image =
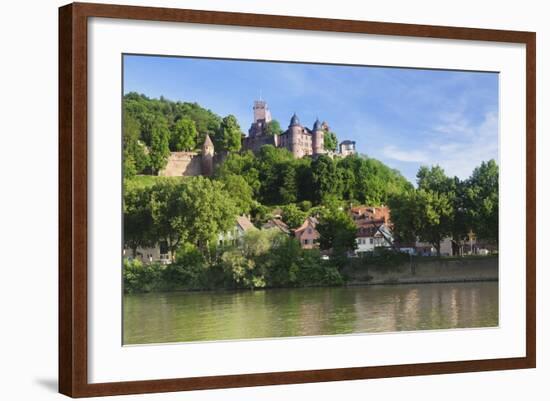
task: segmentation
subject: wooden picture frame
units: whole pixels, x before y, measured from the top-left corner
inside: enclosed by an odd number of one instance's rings
[[[174,9],[79,3],[74,3],[59,8],[59,392],[74,397],[81,397],[207,389],[332,381],[512,369],[534,368],[536,364],[536,160],[535,125],[536,113],[535,98],[535,59],[536,33],[496,30],[357,21]],[[119,19],[160,21],[333,32],[359,33],[383,35],[514,43],[526,44],[526,149],[526,195],[527,209],[526,234],[527,238],[526,257],[526,356],[517,358],[459,361],[397,365],[230,375],[172,379],[98,383],[88,383],[88,282],[87,278],[88,238],[87,214],[88,210],[87,120],[88,100],[87,22],[92,17]]]

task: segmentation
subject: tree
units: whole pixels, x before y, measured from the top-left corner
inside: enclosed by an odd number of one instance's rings
[[[279,123],[277,120],[274,119],[272,120],[266,124],[265,133],[267,135],[272,136],[279,135],[283,132]]]
[[[281,203],[286,204],[292,203],[297,201],[298,197],[298,188],[297,183],[296,170],[293,163],[284,163],[279,166],[279,190],[278,190]]]
[[[282,217],[283,221],[287,224],[290,229],[295,229],[302,225],[308,215],[308,214],[297,207],[296,204],[291,203],[282,207]]]
[[[330,131],[325,131],[324,134],[324,147],[325,149],[330,151],[334,151],[337,149],[338,143],[337,137],[335,133]]]
[[[425,166],[421,166],[417,174],[417,180],[418,188],[421,189],[434,191],[440,193],[447,193],[455,191],[455,181],[453,178],[446,176],[444,170],[440,166],[436,165],[429,168]]]
[[[165,177],[161,177],[150,189],[151,196],[150,203],[151,214],[153,219],[153,227],[155,239],[155,243],[166,242],[172,258],[180,244],[187,239],[187,232],[185,228],[185,222],[183,219],[186,209],[181,199],[181,194],[184,189],[184,185],[180,178],[176,179]]]
[[[124,234],[124,245],[132,250],[132,255],[134,258],[138,247],[146,247],[154,245],[155,241],[155,235],[153,229],[153,218],[150,205],[151,197],[151,191],[147,188],[139,187],[125,181],[124,187],[124,197],[123,204],[124,222],[123,226]]]
[[[441,241],[452,233],[452,225],[454,213],[452,201],[448,194],[435,192],[430,190],[420,189],[415,189],[390,198],[389,205],[391,209],[391,214],[394,225],[394,234],[402,241],[414,241],[417,239],[430,243],[436,250],[438,256],[440,256],[440,247]]]
[[[230,273],[237,285],[249,288],[257,288],[266,286],[266,277],[268,272],[266,260],[269,256],[272,249],[278,247],[280,243],[286,239],[285,235],[276,229],[268,230],[253,230],[247,231],[242,239],[242,243],[240,247],[228,250],[222,256],[222,261],[224,270]]]
[[[172,132],[170,144],[173,151],[188,151],[192,150],[196,147],[197,143],[197,136],[198,136],[195,124],[191,119],[186,117],[177,121]]]
[[[220,180],[223,184],[224,190],[233,198],[239,214],[248,214],[256,203],[253,196],[253,191],[246,181],[245,178],[239,175],[232,174],[228,174],[223,176]]]
[[[235,226],[237,216],[239,211],[232,196],[225,190],[222,183],[199,176],[184,180],[183,185],[183,190],[180,195],[182,206],[184,213],[180,214],[180,218],[178,228],[183,235],[184,232],[186,241],[196,245],[207,258],[211,258],[211,253],[210,245],[216,244],[219,233],[225,233]]]
[[[127,112],[124,112],[123,137],[123,156],[124,174],[125,178],[129,178],[148,169],[149,161],[144,144],[140,140],[140,126],[138,121]]]
[[[319,219],[319,223],[316,228],[320,235],[319,244],[321,250],[331,250],[336,263],[341,267],[346,263],[348,252],[353,251],[356,247],[356,234],[357,228],[354,222],[348,213],[343,210],[332,208],[321,213]]]
[[[210,263],[211,259],[211,246],[217,244],[217,236],[233,228],[239,211],[232,196],[225,190],[222,183],[198,176],[185,179],[161,178],[150,189],[151,197],[150,204],[155,242],[165,241],[173,257],[180,244],[186,242],[195,245]]]
[[[151,130],[151,146],[149,155],[151,168],[152,172],[156,174],[166,166],[168,158],[170,154],[169,143],[170,134],[166,122],[164,118],[157,118],[154,123]]]
[[[220,152],[221,151],[238,152],[241,148],[242,136],[240,127],[235,116],[229,115],[224,117],[219,128],[216,132],[213,139],[216,151]]]
[[[325,155],[321,155],[311,163],[312,177],[312,182],[314,190],[313,198],[316,203],[321,203],[326,196],[331,195],[341,196],[342,182],[340,172],[336,167],[335,162],[329,157]]]
[[[480,166],[475,168],[471,176],[467,181],[465,185],[465,200],[467,213],[472,227],[478,237],[498,244],[499,210],[499,167],[493,159],[487,162],[482,162]]]
[[[230,153],[225,160],[216,170],[215,177],[223,181],[224,177],[231,175],[237,175],[243,177],[249,186],[253,191],[255,197],[259,196],[260,186],[261,186],[257,164],[257,159],[251,151],[247,151],[242,153]]]
[[[256,163],[259,176],[260,186],[259,193],[262,203],[271,205],[290,202],[295,200],[296,196],[296,190],[295,173],[292,166],[294,160],[292,155],[288,150],[275,147],[271,145],[265,145],[261,147]]]

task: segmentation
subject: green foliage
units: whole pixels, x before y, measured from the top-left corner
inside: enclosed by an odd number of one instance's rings
[[[246,182],[253,191],[255,197],[259,196],[260,187],[261,185],[257,159],[251,151],[247,151],[242,153],[230,153],[225,160],[217,169],[215,173],[215,177],[223,181],[225,177],[235,175],[240,176],[245,179]]]
[[[160,288],[161,284],[162,270],[162,266],[159,264],[143,264],[137,260],[124,259],[123,266],[124,292],[128,293],[145,292],[153,291]]]
[[[123,101],[124,111],[137,120],[140,125],[140,139],[148,148],[151,144],[151,134],[153,121],[158,118],[162,117],[167,123],[168,128],[170,132],[174,132],[174,128],[178,121],[185,119],[191,120],[195,125],[198,135],[195,146],[200,147],[204,141],[206,134],[209,134],[212,138],[221,125],[221,118],[211,111],[203,108],[196,103],[182,102],[174,102],[161,97],[161,99],[151,99],[146,96],[132,92],[125,95]]]
[[[170,135],[166,121],[162,118],[156,118],[152,124],[151,130],[150,147],[149,160],[150,158],[150,166],[153,173],[157,173],[165,167],[170,153],[169,145]]]
[[[261,148],[256,161],[256,169],[259,173],[259,180],[260,184],[259,193],[259,198],[262,203],[271,205],[289,203],[297,200],[297,187],[295,165],[294,159],[292,155],[288,150],[281,148],[277,148],[271,145],[266,145]]]
[[[324,136],[324,148],[327,150],[331,151],[335,151],[336,150],[338,145],[338,141],[337,137],[335,133],[330,131],[325,131]]]
[[[129,178],[145,171],[149,168],[150,162],[147,153],[147,149],[140,139],[140,126],[138,121],[128,113],[124,112],[123,135],[123,149],[124,177]]]
[[[311,163],[311,175],[314,192],[313,199],[316,203],[320,203],[329,195],[341,196],[342,182],[340,170],[336,168],[336,162],[328,156],[321,155]]]
[[[280,135],[283,131],[278,121],[274,119],[267,123],[265,129],[265,134],[271,136]]]
[[[332,263],[320,259],[320,254],[318,250],[312,249],[314,250],[304,250],[303,255],[296,274],[298,283],[302,286],[338,286],[344,284],[344,280],[337,267]]]
[[[493,242],[498,243],[499,202],[499,171],[498,166],[494,160],[486,162],[482,162],[480,166],[475,169],[466,183],[465,194],[465,205],[468,217],[472,227],[478,237]]]
[[[123,202],[124,220],[123,228],[125,245],[132,251],[132,256],[135,256],[137,247],[147,247],[155,244],[155,238],[152,212],[150,207],[151,193],[148,188],[142,186],[132,181],[127,180],[124,185],[125,189]]]
[[[290,229],[295,229],[302,225],[305,220],[308,216],[308,214],[302,210],[295,204],[290,204],[282,206],[282,217],[283,221],[287,224]]]
[[[254,199],[254,194],[252,189],[243,176],[234,174],[228,174],[219,179],[223,184],[224,189],[227,193],[236,195],[234,197],[235,205],[238,210],[238,214],[249,214],[251,210],[257,203]]]
[[[331,250],[332,256],[335,260],[336,264],[341,267],[347,262],[347,256],[348,252],[353,251],[356,247],[356,240],[355,242],[357,228],[354,222],[348,213],[339,208],[331,208],[322,211],[319,218],[319,223],[316,228],[320,235],[319,242],[320,249],[325,250]]]
[[[186,117],[177,121],[172,132],[172,135],[170,140],[171,150],[176,151],[191,151],[196,147],[198,138],[198,134],[195,125],[194,121]]]
[[[272,229],[270,230],[251,230],[245,233],[241,246],[227,251],[221,257],[225,271],[231,275],[235,283],[238,287],[253,288],[258,288],[265,287],[267,283],[267,265],[264,260],[272,248],[276,248],[281,241],[284,241],[284,235],[277,230]]]
[[[223,184],[201,177],[194,177],[185,181],[185,190],[181,193],[180,198],[185,212],[180,215],[183,224],[179,227],[180,231],[185,233],[185,237],[187,241],[197,245],[203,252],[207,251],[209,243],[217,243],[217,236],[221,233],[229,231],[235,224],[235,218],[238,214],[238,210],[235,203],[234,196],[239,196],[239,194],[233,194],[233,196],[224,190]]]
[[[153,185],[145,186],[129,181],[125,182],[124,204],[125,234],[125,244],[132,249],[140,246],[154,244],[165,240],[172,255],[180,244],[185,241],[194,244],[206,254],[209,250],[209,243],[216,243],[218,234],[228,231],[234,224],[238,211],[235,200],[240,194],[230,194],[224,189],[223,184],[203,177],[194,177],[186,179],[173,179],[158,177]]]
[[[217,152],[225,151],[234,152],[241,150],[242,135],[240,127],[235,116],[229,115],[224,117],[219,128],[215,133],[213,137],[214,146]]]

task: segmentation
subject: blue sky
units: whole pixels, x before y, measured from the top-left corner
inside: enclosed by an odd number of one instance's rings
[[[415,175],[421,165],[441,165],[448,174],[466,178],[481,161],[492,159],[498,160],[498,73],[493,73],[307,64],[126,55],[124,59],[124,93],[135,91],[154,98],[163,96],[171,100],[196,102],[222,116],[232,114],[236,116],[245,134],[252,122],[252,106],[255,99],[261,98],[267,101],[273,116],[285,130],[294,111],[304,125],[311,127],[316,118],[326,121],[341,141],[347,139],[356,141],[359,152],[378,159],[401,172],[410,182],[415,182]]]

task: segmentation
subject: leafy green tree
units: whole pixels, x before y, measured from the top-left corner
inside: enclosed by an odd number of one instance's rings
[[[452,178],[447,176],[444,171],[441,167],[436,165],[429,168],[425,166],[421,166],[417,174],[417,180],[418,188],[421,189],[428,190],[440,193],[449,193],[455,191],[455,180]]]
[[[273,247],[278,247],[280,242],[284,240],[286,236],[274,228],[270,230],[251,230],[247,231],[242,239],[242,243],[240,247],[229,250],[222,255],[222,259],[224,270],[230,273],[238,286],[242,286],[248,288],[258,288],[265,287],[267,283],[267,265],[265,261]]]
[[[131,256],[136,257],[136,252],[138,247],[146,247],[154,245],[156,241],[153,224],[153,218],[150,206],[151,196],[151,191],[147,188],[137,186],[125,180],[124,187],[124,197],[123,204],[124,222],[123,226],[124,234],[124,245],[129,248],[132,252]]]
[[[312,177],[312,182],[314,190],[314,201],[317,203],[321,203],[326,196],[332,195],[339,196],[341,195],[342,181],[340,171],[336,168],[336,164],[329,156],[321,155],[311,163]]]
[[[475,168],[471,176],[467,181],[465,185],[465,200],[467,212],[471,225],[478,237],[498,244],[499,210],[499,167],[493,159],[486,162],[482,162],[480,166]]]
[[[295,229],[302,225],[306,218],[307,218],[308,214],[296,206],[297,205],[292,203],[282,207],[282,217],[283,221],[287,224],[290,229]]]
[[[123,264],[124,293],[149,292],[155,290],[161,285],[161,280],[162,274],[160,265],[155,263],[151,264],[143,264],[140,260],[135,260],[124,259]]]
[[[280,165],[278,170],[279,180],[280,184],[278,189],[280,201],[280,203],[284,204],[288,204],[297,201],[298,197],[298,191],[297,176],[295,167],[293,163],[285,163]]]
[[[177,121],[173,129],[170,143],[172,151],[188,151],[192,150],[196,147],[197,143],[198,135],[194,122],[189,118],[185,117]]]
[[[272,136],[279,135],[283,132],[279,123],[277,120],[273,119],[273,120],[266,124],[265,133],[267,135]]]
[[[140,140],[140,126],[138,121],[128,113],[124,112],[123,137],[123,154],[124,174],[125,178],[130,178],[137,174],[144,172],[148,167],[149,161],[145,145]]]
[[[325,131],[324,136],[324,147],[325,149],[330,151],[334,151],[337,149],[338,143],[337,137],[335,133],[330,131]]]
[[[149,155],[151,170],[156,174],[166,166],[170,154],[169,143],[170,134],[166,122],[163,118],[160,118],[155,120],[151,130],[151,146]]]
[[[448,193],[439,193],[431,190],[420,189],[410,191],[390,199],[389,205],[391,209],[392,221],[394,225],[394,233],[400,240],[407,241],[413,241],[417,239],[430,243],[436,250],[438,257],[440,254],[440,247],[441,241],[452,233],[452,225],[454,212],[452,201]]]
[[[264,145],[260,150],[256,163],[257,169],[259,173],[260,188],[259,193],[262,203],[271,205],[283,203],[283,196],[285,201],[291,201],[295,200],[296,192],[295,174],[292,170],[293,156],[288,150],[275,147],[271,145]]]
[[[256,202],[253,196],[253,191],[243,176],[232,174],[227,174],[220,180],[223,184],[224,190],[231,195],[239,214],[249,214],[252,208],[255,206]]]
[[[181,225],[178,227],[181,233],[185,233],[185,237],[187,241],[197,246],[208,258],[212,257],[210,245],[216,244],[218,235],[228,231],[235,226],[236,219],[239,211],[232,196],[225,190],[222,183],[199,176],[184,180],[184,188],[180,196],[184,212],[181,216]]]
[[[266,268],[267,282],[270,287],[292,287],[300,284],[298,279],[298,275],[302,265],[304,252],[301,248],[300,243],[293,237],[279,235],[279,239],[270,250],[262,262]],[[321,262],[320,258],[316,258],[318,262]]]
[[[229,115],[224,117],[219,128],[214,135],[213,141],[216,151],[220,152],[221,151],[238,152],[241,148],[242,135],[241,130],[236,118],[234,115]]]
[[[261,185],[257,159],[251,151],[247,151],[242,153],[230,153],[222,164],[218,166],[215,173],[215,177],[223,181],[224,177],[231,175],[237,175],[243,177],[253,191],[255,197],[257,198],[259,195]]]
[[[327,210],[322,213],[319,218],[319,223],[316,228],[320,235],[319,244],[321,250],[331,250],[337,264],[341,267],[346,263],[348,252],[353,251],[356,247],[356,234],[357,228],[354,222],[348,213],[338,208],[338,209]]]
[[[149,189],[151,193],[150,208],[153,220],[153,227],[156,243],[166,242],[171,255],[173,258],[176,250],[183,241],[187,240],[187,234],[184,217],[186,209],[181,199],[181,194],[184,189],[184,184],[182,180],[162,177]]]

